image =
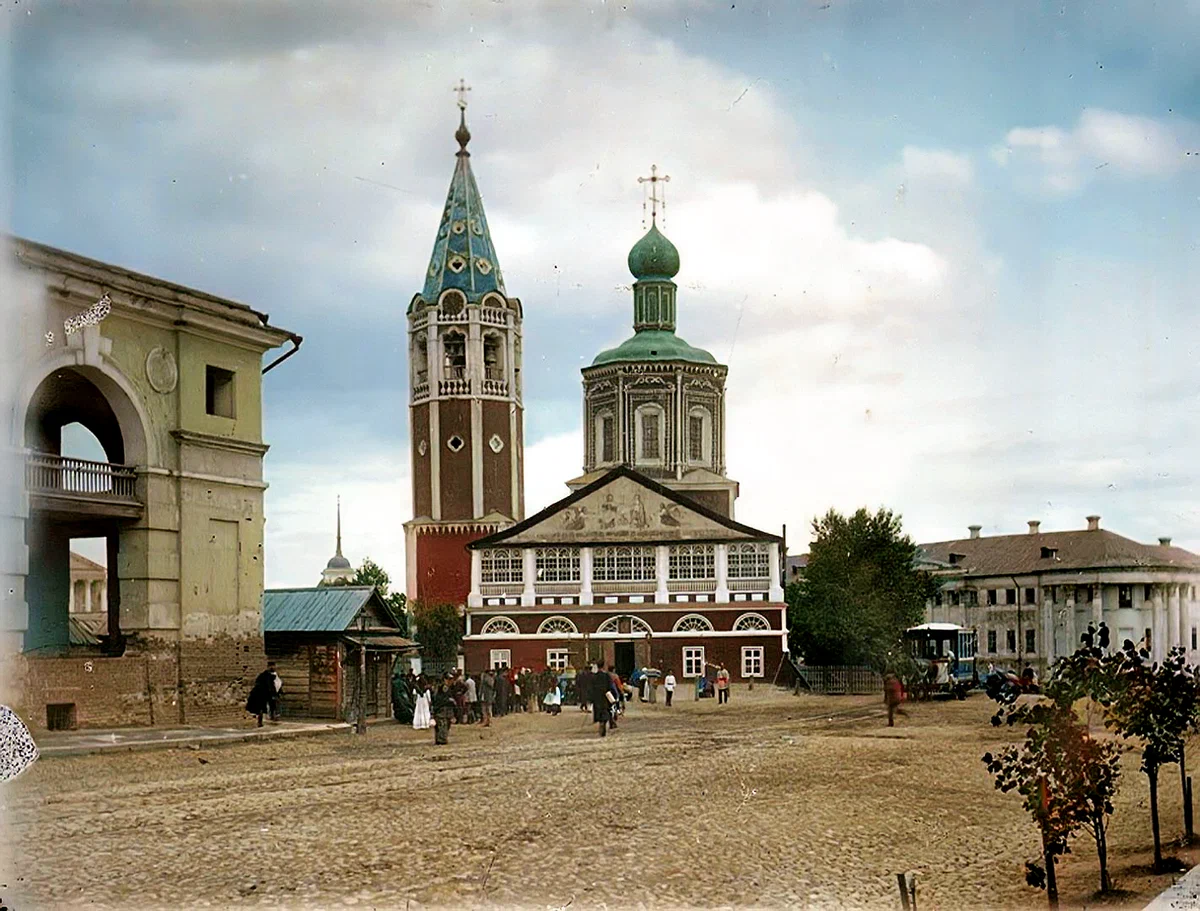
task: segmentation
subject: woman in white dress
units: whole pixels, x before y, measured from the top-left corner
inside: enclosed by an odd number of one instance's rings
[[[420,679],[418,687],[419,692],[416,698],[412,725],[414,729],[421,730],[429,729],[432,725],[431,710],[431,694],[424,680]]]

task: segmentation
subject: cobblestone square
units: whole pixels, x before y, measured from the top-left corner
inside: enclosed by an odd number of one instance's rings
[[[364,739],[340,733],[289,740],[43,760],[4,791],[13,868],[4,874],[9,907],[179,908],[186,907],[564,908],[799,907],[898,908],[895,872],[917,871],[920,909],[1045,907],[1045,896],[1023,884],[1023,862],[1037,855],[1037,834],[1015,798],[995,792],[979,756],[1016,735],[987,725],[993,704],[980,695],[963,702],[917,704],[889,730],[880,699],[801,696],[761,687],[750,693],[739,688],[728,707],[684,697],[673,707],[633,704],[616,732],[602,741],[579,710],[498,718],[491,728],[455,727],[448,747],[434,747],[432,734],[386,722],[372,726]],[[1141,907],[1171,880],[1142,873],[1150,840],[1145,780],[1128,756],[1110,839],[1113,872],[1122,893],[1114,907]],[[1081,907],[1096,887],[1094,850],[1085,835],[1060,869],[1060,888],[1065,907]],[[1164,841],[1177,837],[1180,821],[1178,777],[1173,766],[1164,769],[1161,792]]]

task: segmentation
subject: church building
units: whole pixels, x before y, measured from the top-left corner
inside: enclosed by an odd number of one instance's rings
[[[467,149],[471,136],[466,124],[461,88],[456,163],[422,290],[414,296],[407,310],[410,369],[410,425],[414,518],[405,524],[407,596],[409,600],[465,604],[470,586],[470,563],[466,547],[471,541],[509,526],[524,517],[521,301],[507,294]]]
[[[725,366],[676,335],[678,251],[657,227],[655,212],[649,231],[633,246],[627,262],[634,277],[634,335],[615,349],[601,352],[584,370],[584,474],[568,482],[571,494],[532,517],[469,543],[471,572],[463,653],[468,672],[490,666],[564,667],[598,659],[626,676],[639,666],[654,666],[687,679],[702,675],[707,664],[725,664],[734,680],[771,679],[780,665],[788,642],[781,568],[783,540],[777,535],[742,525],[733,518],[738,485],[725,474]]]

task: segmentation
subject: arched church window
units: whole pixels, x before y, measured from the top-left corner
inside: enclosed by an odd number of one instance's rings
[[[689,409],[688,420],[688,459],[691,464],[709,464],[711,460],[711,419],[709,411],[702,407],[697,406]]]
[[[444,378],[449,379],[466,379],[466,338],[459,332],[448,332],[443,337],[443,362]]]
[[[540,625],[537,632],[542,635],[551,634],[570,634],[579,632],[577,627],[569,618],[562,616],[552,616],[543,621]]]
[[[413,347],[412,361],[414,384],[419,385],[426,383],[428,379],[428,342],[424,336],[420,334],[417,338]]]
[[[713,631],[713,626],[711,622],[708,618],[700,614],[688,614],[678,620],[673,627],[673,632],[708,632]]]
[[[497,616],[490,619],[485,623],[481,631],[481,635],[515,635],[519,633],[518,625],[510,618],[503,616]]]
[[[664,448],[664,418],[663,409],[656,405],[642,405],[635,412],[637,435],[637,462],[642,463],[656,464],[662,462]]]
[[[603,465],[610,464],[616,461],[615,421],[612,412],[607,409],[598,413],[595,418],[595,446],[596,462]]]
[[[734,631],[755,631],[770,630],[770,623],[760,614],[753,612],[749,612],[739,616],[735,622],[733,627]]]
[[[489,333],[484,336],[484,366],[486,379],[499,381],[504,379],[504,344],[503,339],[499,334]]]
[[[646,296],[646,321],[652,323],[656,323],[660,320],[659,297],[657,289],[648,289]]]

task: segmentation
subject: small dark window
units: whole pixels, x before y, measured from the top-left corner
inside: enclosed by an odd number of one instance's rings
[[[960,592],[956,590],[952,590],[949,594],[951,606],[952,605],[956,606],[960,604]]]
[[[1025,604],[1031,605],[1036,603],[1036,592],[1035,588],[1025,588]]]
[[[1044,597],[1049,599],[1050,603],[1054,604],[1058,604],[1058,593],[1057,586],[1048,586],[1044,592]]]
[[[612,463],[615,459],[614,420],[612,416],[604,416],[601,420],[601,452],[602,450],[601,460],[606,463]]]
[[[1057,548],[1045,546],[1041,547],[1041,555],[1042,559],[1056,559],[1058,551]]]
[[[1025,650],[1027,653],[1031,653],[1035,652],[1035,629],[1027,629],[1025,632]]]
[[[1198,641],[1198,632],[1196,627],[1191,627],[1191,649],[1195,651],[1198,647],[1197,643]]]
[[[943,602],[943,595],[940,591],[935,594],[934,598],[934,602],[936,606],[942,606]]]
[[[656,460],[661,458],[659,431],[659,414],[655,412],[645,412],[642,416],[642,458],[649,460]]]
[[[1118,586],[1118,604],[1119,608],[1130,608],[1133,606],[1132,585],[1123,584]]]
[[[993,589],[987,589],[987,605],[995,605],[998,603],[997,594],[997,590]]]
[[[703,460],[703,450],[704,422],[703,417],[694,415],[689,417],[689,459],[694,462],[698,462]]]
[[[1006,605],[1015,605],[1017,602],[1017,589],[1006,589],[1005,591]]]
[[[996,630],[989,630],[987,633],[987,649],[990,654],[995,654],[997,649],[997,634]]]
[[[961,565],[966,558],[966,555],[959,553],[952,553],[949,554],[949,564],[955,566]]]
[[[1152,585],[1147,584],[1143,586],[1143,600],[1148,603],[1153,600],[1153,589]]]
[[[69,704],[50,704],[46,705],[47,719],[47,730],[54,731],[74,730],[76,726],[76,706],[73,702]]]
[[[1016,631],[1013,629],[1008,629],[1006,637],[1007,651],[1015,653],[1017,649],[1016,642]]]
[[[1152,628],[1145,628],[1144,635],[1145,648],[1148,651],[1152,649]]]
[[[230,418],[235,418],[234,381],[234,372],[209,365],[206,368],[206,414]]]
[[[466,378],[466,352],[465,337],[458,333],[454,332],[446,334],[443,338],[443,368],[445,378],[449,380],[461,380]]]

